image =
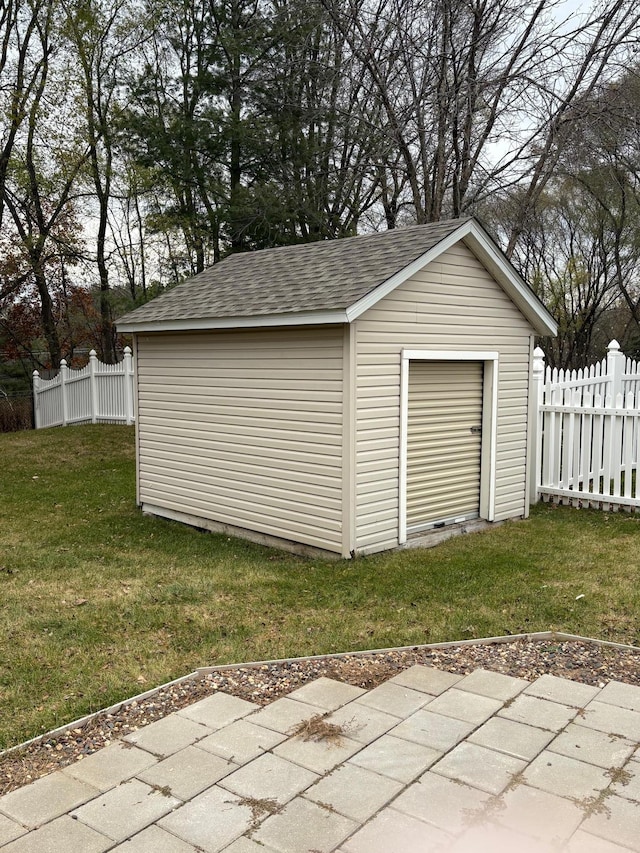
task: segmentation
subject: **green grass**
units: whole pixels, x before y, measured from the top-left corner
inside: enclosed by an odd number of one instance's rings
[[[430,550],[396,552],[340,562],[301,558],[220,535],[206,534],[176,523],[143,516],[135,505],[133,429],[116,426],[81,427],[0,435],[0,602],[0,746],[8,746],[204,665],[554,629],[623,642],[640,643],[640,517],[539,506],[527,522],[509,523],[485,533],[456,539]]]

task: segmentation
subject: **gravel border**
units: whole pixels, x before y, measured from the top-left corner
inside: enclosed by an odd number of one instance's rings
[[[559,634],[544,633],[513,638],[500,638],[275,661],[203,669],[108,709],[101,711],[0,754],[0,795],[8,792],[73,763],[131,732],[218,691],[223,691],[263,706],[322,675],[367,689],[372,689],[407,667],[420,663],[463,675],[480,668],[533,680],[543,674],[549,674],[601,687],[610,681],[620,681],[640,686],[640,649]]]

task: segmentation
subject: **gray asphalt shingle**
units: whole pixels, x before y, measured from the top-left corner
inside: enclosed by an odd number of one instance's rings
[[[261,316],[320,311],[345,310],[431,249],[468,220],[456,219],[341,239],[234,254],[121,318],[120,323],[210,319]]]

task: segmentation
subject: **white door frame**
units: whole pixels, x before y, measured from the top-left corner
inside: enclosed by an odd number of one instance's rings
[[[406,506],[407,470],[407,444],[409,377],[409,366],[411,361],[477,361],[484,362],[481,462],[480,517],[492,522],[495,517],[495,499],[499,360],[498,351],[457,351],[435,350],[406,350],[401,351],[400,425],[399,472],[399,544],[404,544],[407,539],[407,510]]]

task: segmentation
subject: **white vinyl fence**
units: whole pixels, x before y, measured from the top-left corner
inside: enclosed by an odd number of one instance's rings
[[[553,499],[578,506],[591,506],[614,510],[619,508],[640,511],[640,363],[625,357],[615,339],[610,343],[607,356],[602,362],[582,370],[567,371],[545,368],[543,351],[537,347],[534,353],[533,391],[537,396],[537,417],[533,464],[537,475],[534,499]]]
[[[94,349],[90,352],[88,365],[78,370],[70,369],[63,358],[59,373],[51,380],[41,379],[37,370],[33,375],[34,420],[36,428],[83,423],[95,423],[102,422],[132,424],[134,420],[134,370],[131,348],[125,347],[123,362],[111,365],[100,362]]]

